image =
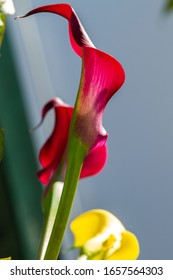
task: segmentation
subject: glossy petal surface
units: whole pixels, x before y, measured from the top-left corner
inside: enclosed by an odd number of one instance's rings
[[[112,96],[121,86],[124,80],[124,72],[121,65],[114,58],[110,56],[105,53],[93,48],[87,47],[83,49],[83,63],[81,79],[78,98],[77,99],[75,122],[75,133],[90,149],[99,142],[107,139],[107,133],[102,125],[102,120],[103,112],[107,103]]]

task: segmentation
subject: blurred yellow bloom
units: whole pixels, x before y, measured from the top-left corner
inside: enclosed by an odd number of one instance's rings
[[[14,14],[15,12],[15,10],[14,5],[12,0],[0,0],[0,12],[4,13],[5,14]]]
[[[98,209],[94,209],[84,213],[79,216],[73,220],[70,226],[72,232],[74,236],[74,248],[80,248],[80,255],[79,259],[98,260],[134,260],[138,258],[139,252],[139,244],[136,236],[132,233],[126,230],[122,223],[114,215],[107,211]]]
[[[14,5],[12,0],[0,0],[0,49],[1,47],[1,46],[5,30],[6,22],[6,14],[14,14],[15,12],[15,10]]]

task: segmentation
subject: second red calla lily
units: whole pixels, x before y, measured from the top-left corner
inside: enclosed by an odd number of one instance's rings
[[[60,180],[64,181],[65,173],[67,162],[67,148],[69,131],[73,112],[73,108],[66,104],[59,98],[55,98],[50,101],[43,107],[42,114],[42,122],[48,112],[48,111],[53,109],[55,113],[55,123],[53,131],[51,135],[41,149],[39,156],[40,162],[43,168],[38,173],[39,180],[46,185],[48,184],[58,168],[62,170],[57,174],[61,175]],[[100,141],[89,153],[86,157],[81,171],[80,178],[89,177],[87,176],[95,175],[102,170],[106,162],[107,158],[107,147],[105,142],[102,144]]]

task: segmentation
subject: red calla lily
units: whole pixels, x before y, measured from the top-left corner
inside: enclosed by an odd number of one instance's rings
[[[102,125],[102,118],[105,107],[110,98],[117,92],[124,82],[125,78],[125,73],[120,63],[113,57],[95,48],[85,31],[80,21],[72,7],[68,4],[54,4],[40,7],[32,10],[22,17],[26,17],[41,12],[48,12],[57,14],[67,19],[68,21],[70,41],[73,49],[82,59],[82,70],[80,84],[74,112],[72,108],[65,105],[61,106],[56,104],[55,100],[50,102],[44,109],[45,113],[51,108],[55,108],[56,121],[54,130],[52,135],[43,147],[40,153],[40,161],[42,164],[44,169],[39,174],[40,180],[46,184],[49,180],[54,169],[55,170],[61,159],[67,146],[70,122],[73,112],[73,132],[74,134],[86,148],[88,155],[85,160],[81,175],[83,177],[97,173],[104,165],[107,156],[105,143],[108,135]],[[91,162],[96,163],[91,165]]]
[[[67,155],[66,151],[68,142],[68,138],[71,121],[72,120],[73,108],[66,104],[59,98],[54,98],[45,105],[42,111],[42,122],[49,110],[54,109],[55,115],[55,123],[53,131],[51,135],[41,149],[39,156],[39,159],[43,169],[38,172],[39,179],[43,184],[47,185],[57,169],[61,164],[61,180],[64,180],[64,175],[66,167],[67,161]],[[107,159],[107,148],[106,144],[99,143],[95,146],[94,146],[86,157],[81,171],[80,178],[82,178],[97,174],[99,172],[103,169]]]

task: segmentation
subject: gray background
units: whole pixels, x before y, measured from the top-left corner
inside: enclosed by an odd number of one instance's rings
[[[173,26],[173,13],[166,17],[162,11],[164,0],[99,0],[65,1],[71,4],[77,12],[93,43],[100,49],[116,57],[124,67],[126,74],[126,81],[123,87],[110,101],[104,113],[103,124],[109,135],[108,141],[109,155],[108,162],[103,172],[97,176],[79,181],[80,182],[71,218],[86,210],[94,208],[102,208],[112,212],[121,219],[127,229],[135,233],[139,239],[141,251],[140,259],[173,259],[173,222],[172,218],[173,208],[172,200],[173,194],[173,147],[173,109],[173,96],[172,92],[173,84],[173,38],[172,34]],[[52,14],[40,14],[20,21],[8,21],[19,76],[23,90],[29,122],[31,127],[38,123],[42,106],[53,96],[59,96],[66,102],[73,105],[78,88],[81,68],[81,61],[72,50],[68,40],[67,23],[64,19]],[[52,117],[50,113],[43,126],[32,135],[36,155],[53,127]],[[23,14],[34,7],[59,2],[42,0],[24,3],[16,1],[16,15]],[[72,237],[68,231],[65,241],[65,247],[71,246]],[[72,256],[66,254],[67,258]]]

